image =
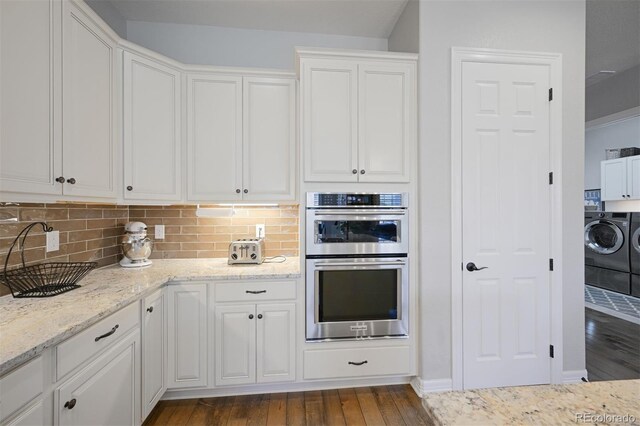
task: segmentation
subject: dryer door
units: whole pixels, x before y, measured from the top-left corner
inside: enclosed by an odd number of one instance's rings
[[[633,248],[639,255],[640,253],[640,227],[638,227],[633,234],[631,239]]]
[[[597,254],[608,255],[616,253],[624,245],[624,237],[622,231],[612,222],[605,220],[597,220],[586,225],[584,233],[585,246]]]

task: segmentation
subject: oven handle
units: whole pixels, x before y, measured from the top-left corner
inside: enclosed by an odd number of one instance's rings
[[[399,259],[394,261],[356,262],[314,262],[315,266],[360,266],[364,267],[371,266],[399,266],[406,265],[406,260]]]
[[[320,209],[314,211],[316,216],[337,215],[346,215],[369,216],[377,216],[406,215],[406,210],[402,209],[371,210],[367,209],[341,210],[330,210]]]

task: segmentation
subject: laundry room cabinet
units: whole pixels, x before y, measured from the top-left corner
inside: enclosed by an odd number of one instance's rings
[[[603,161],[601,163],[601,198],[603,201],[636,200],[640,199],[640,156],[627,157]]]
[[[295,174],[296,88],[294,77],[268,77],[213,73],[193,73],[187,75],[187,197],[189,201],[291,200],[295,199]]]
[[[0,112],[0,188],[1,192],[59,195],[74,197],[112,199],[116,197],[116,162],[117,148],[116,113],[117,109],[116,68],[116,51],[117,35],[100,23],[86,5],[70,1],[0,1],[0,41],[1,47],[0,74],[1,105]]]
[[[182,136],[181,129],[182,101],[181,82],[182,74],[179,70],[167,64],[125,50],[123,54],[123,104],[124,164],[123,197],[128,200],[180,201],[182,196],[182,178],[181,174],[182,154]]]
[[[410,182],[410,160],[415,148],[417,130],[416,55],[387,55],[352,57],[331,50],[297,50],[298,66],[301,90],[301,131],[304,156],[304,179],[309,182]]]

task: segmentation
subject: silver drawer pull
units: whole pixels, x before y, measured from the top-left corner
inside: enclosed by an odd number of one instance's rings
[[[365,360],[360,362],[355,362],[349,361],[348,364],[350,365],[359,366],[369,363],[367,362],[369,361]]]
[[[248,294],[258,294],[265,293],[268,291],[266,290],[259,290],[255,291],[249,290],[244,291]]]
[[[102,339],[110,336],[114,334],[118,328],[119,326],[117,323],[110,331],[102,335],[95,338],[95,342],[97,342]]]

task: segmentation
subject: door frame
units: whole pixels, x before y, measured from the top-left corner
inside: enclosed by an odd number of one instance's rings
[[[455,391],[464,389],[463,372],[463,272],[461,267],[463,263],[462,250],[462,112],[462,66],[464,62],[536,65],[548,66],[550,74],[550,85],[553,89],[553,99],[550,103],[550,172],[553,172],[553,183],[551,187],[550,214],[551,224],[550,253],[554,261],[554,271],[550,273],[550,332],[551,340],[550,344],[554,345],[554,358],[550,358],[551,366],[551,383],[563,383],[563,361],[562,286],[563,267],[562,248],[562,67],[562,54],[552,53],[457,47],[451,47],[451,206],[452,214],[451,253],[451,265],[452,285],[451,289],[452,371],[452,387]]]

